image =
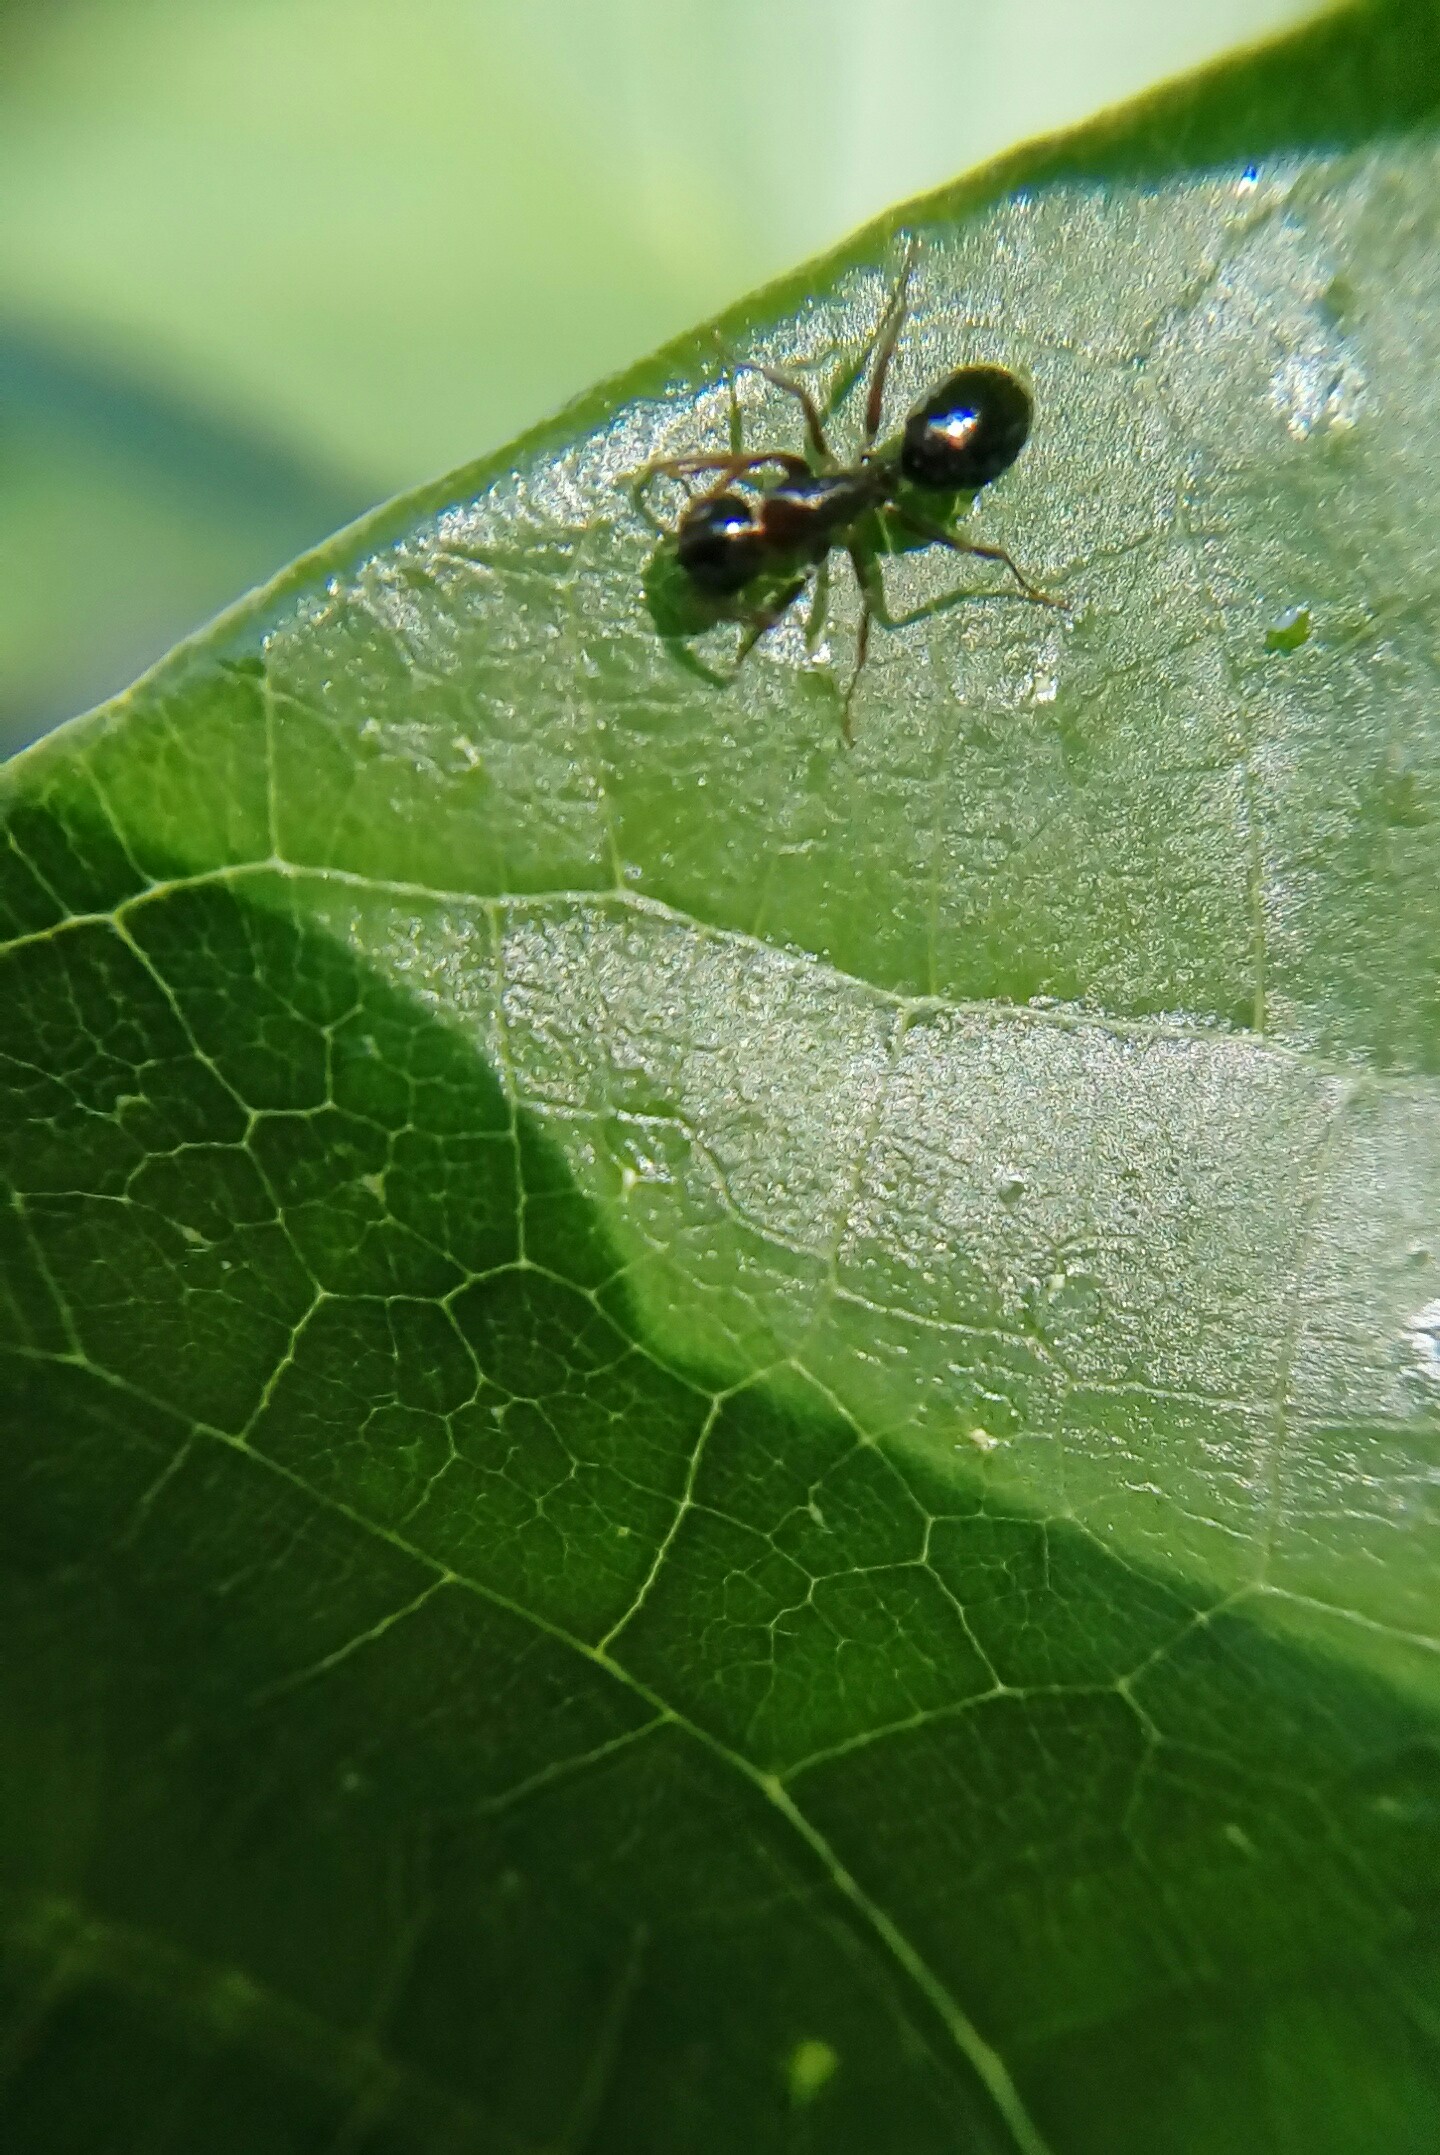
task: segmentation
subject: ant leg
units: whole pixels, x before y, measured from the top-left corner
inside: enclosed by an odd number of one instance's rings
[[[863,447],[870,450],[878,434],[883,412],[884,393],[889,369],[906,316],[908,288],[918,250],[918,242],[912,238],[896,287],[880,327],[866,403]]]
[[[811,467],[803,457],[786,452],[771,452],[722,456],[688,456],[657,460],[630,475],[632,504],[643,521],[661,537],[673,536],[671,528],[660,520],[649,507],[648,495],[656,478],[666,477],[682,481],[703,474],[716,475],[708,493],[718,493],[742,475],[772,467],[780,469],[788,479],[811,477]]]
[[[733,365],[730,370],[728,386],[729,430],[729,443],[732,456],[744,455],[743,418],[737,391],[737,370]]]
[[[662,641],[667,653],[681,669],[717,689],[727,688],[733,676],[722,673],[707,664],[691,649],[687,640],[677,636],[666,636]]]
[[[829,590],[829,555],[822,557],[817,569],[811,605],[806,620],[804,638],[807,657],[813,657],[822,637],[828,610]]]
[[[667,637],[663,640],[672,657],[688,672],[717,688],[727,688],[733,683],[750,652],[768,631],[777,625],[804,589],[805,579],[803,575],[780,592],[768,607],[753,616],[741,617],[746,627],[735,658],[728,672],[721,673],[708,665],[690,649],[688,639],[681,637]]]
[[[998,561],[1010,571],[1024,596],[1031,602],[1064,611],[1070,611],[1068,602],[1043,591],[1028,579],[1008,552],[1002,547],[964,539],[914,514],[908,508],[896,513],[900,522],[917,535],[932,543],[938,543],[955,552]]]
[[[891,614],[886,599],[880,556],[851,553],[857,577],[861,582],[871,621],[888,631],[902,629],[933,618],[965,602],[994,595],[966,588],[950,591],[900,614]]]
[[[773,465],[784,469],[788,476],[797,477],[810,474],[805,458],[782,450],[749,454],[691,455],[656,460],[633,475],[636,479],[645,482],[659,476],[681,478],[706,472],[721,473],[726,481],[747,471]]]
[[[654,481],[660,474],[653,469],[648,468],[636,474],[630,490],[632,504],[637,515],[658,536],[667,538],[670,534],[669,528],[651,509],[648,497]]]
[[[878,560],[853,544],[847,550],[861,595],[854,667],[843,701],[842,736],[847,747],[853,746],[852,702],[868,656],[872,623],[877,618],[886,626],[891,625],[885,600],[883,577]]]
[[[783,589],[769,605],[759,613],[750,617],[740,644],[730,678],[733,680],[746,659],[764,635],[778,624],[804,589],[805,580],[802,576]]]
[[[714,491],[718,491],[734,479],[746,473],[774,466],[791,478],[809,477],[811,468],[803,457],[788,452],[772,451],[750,454],[692,455],[656,460],[631,475],[635,492],[643,493],[656,477],[685,478],[706,473],[719,474]]]
[[[905,310],[905,293],[918,251],[918,242],[912,239],[898,279],[879,321],[856,359],[842,368],[832,384],[824,406],[824,414],[827,419],[833,417],[857,383],[867,372],[898,311],[899,319],[895,323],[894,336],[898,337]],[[888,370],[888,355],[884,364]]]
[[[835,460],[825,437],[821,414],[807,385],[782,371],[765,364],[744,362],[745,371],[756,372],[776,387],[795,397],[801,404],[804,414],[807,436],[816,455],[827,469],[835,467]]]
[[[631,499],[636,513],[652,532],[663,539],[673,536],[671,527],[650,506],[650,494],[657,479],[667,477],[683,481],[697,469],[720,468],[722,460],[671,459],[645,466],[632,476]],[[685,489],[688,500],[694,497],[688,485]]]

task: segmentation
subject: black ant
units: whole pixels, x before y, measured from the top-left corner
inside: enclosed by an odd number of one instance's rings
[[[1000,366],[973,363],[947,376],[911,411],[898,438],[877,447],[889,369],[907,313],[907,292],[917,250],[913,242],[894,291],[864,356],[839,387],[842,395],[872,356],[859,458],[847,467],[830,450],[820,409],[807,385],[768,365],[750,367],[801,403],[809,455],[775,450],[675,457],[653,462],[634,476],[637,506],[656,529],[645,498],[654,479],[715,474],[711,489],[691,499],[652,562],[645,584],[652,615],[666,641],[690,638],[728,619],[744,625],[735,667],[799,599],[813,573],[815,590],[806,630],[807,649],[817,645],[827,602],[828,555],[843,546],[857,577],[861,603],[854,668],[843,704],[843,736],[852,741],[850,706],[867,656],[872,620],[892,629],[934,611],[937,601],[909,616],[892,618],[886,605],[880,558],[932,544],[1004,564],[1029,602],[1065,608],[1030,582],[1004,547],[966,539],[949,527],[958,509],[1011,466],[1029,438],[1033,400],[1015,376]],[[722,679],[691,659],[687,661],[711,681]]]

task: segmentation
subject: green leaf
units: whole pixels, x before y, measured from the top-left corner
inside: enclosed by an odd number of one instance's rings
[[[1434,715],[1440,27],[1428,5],[1346,13],[905,211],[488,464],[379,512],[236,610],[131,693],[13,764],[6,797],[7,1375],[3,1827],[7,2144],[49,2150],[1042,2151],[1063,2155],[1422,2155],[1440,2132],[1435,1457],[1440,1412],[1439,743]],[[838,745],[855,609],[839,579],[828,651],[786,625],[720,690],[675,663],[644,607],[649,535],[625,477],[652,456],[727,439],[729,354],[834,372],[854,363],[894,281],[902,232],[920,243],[894,413],[959,356],[1023,367],[1039,397],[1037,438],[976,519],[1072,606],[1064,620],[999,592],[881,637]],[[795,440],[791,403],[751,373],[737,391],[751,440]],[[944,598],[954,573],[926,552],[887,567],[896,606]]]

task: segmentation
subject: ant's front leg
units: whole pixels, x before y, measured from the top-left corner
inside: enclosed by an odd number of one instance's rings
[[[658,478],[669,478],[681,482],[708,473],[713,482],[705,491],[708,496],[721,493],[737,479],[773,466],[791,480],[811,477],[810,467],[804,458],[781,450],[760,453],[707,456],[696,455],[656,460],[631,475],[631,500],[637,514],[659,537],[673,537],[672,529],[654,514],[649,505],[649,492]],[[685,491],[691,500],[695,499],[688,486]]]
[[[723,486],[741,475],[773,466],[793,478],[810,477],[810,468],[805,459],[795,453],[773,450],[753,453],[700,454],[658,459],[640,469],[633,476],[636,486],[646,487],[659,477],[682,479],[706,473],[719,474],[718,486]]]
[[[842,736],[847,747],[853,745],[851,705],[868,656],[872,622],[878,619],[883,627],[894,626],[887,608],[882,574],[878,558],[857,544],[851,544],[847,550],[859,587],[860,606],[854,667],[843,701]]]
[[[665,639],[672,656],[689,672],[714,687],[723,689],[732,685],[750,652],[766,633],[777,625],[803,591],[806,579],[802,576],[780,591],[768,606],[752,615],[739,617],[744,623],[744,632],[735,659],[728,671],[722,672],[708,665],[690,648],[687,638],[675,637]]]
[[[748,618],[746,629],[738,650],[731,679],[738,673],[745,660],[760,640],[780,622],[804,590],[806,578],[802,575],[780,591],[768,606]]]
[[[658,467],[652,465],[643,468],[633,475],[630,488],[631,502],[637,516],[660,538],[671,536],[670,527],[651,509],[649,496],[655,482],[662,474]]]
[[[804,632],[804,640],[807,658],[813,658],[822,637],[828,613],[829,593],[829,556],[822,557],[816,570],[811,604],[807,614]]]
[[[803,457],[782,450],[749,454],[691,455],[656,460],[631,474],[631,495],[637,514],[661,535],[669,535],[669,527],[660,522],[649,508],[648,494],[657,478],[670,478],[681,482],[705,474],[713,476],[708,493],[720,493],[737,478],[772,467],[793,479],[811,477],[810,466]]]

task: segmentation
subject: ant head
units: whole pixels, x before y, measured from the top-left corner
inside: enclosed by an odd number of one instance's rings
[[[947,492],[976,491],[1000,475],[1015,461],[1029,434],[1034,407],[1028,392],[1010,372],[997,366],[979,365],[963,368],[946,379],[912,412],[905,425],[899,462],[904,477],[914,485]]]
[[[722,493],[695,500],[684,512],[676,531],[676,551],[681,566],[699,591],[715,597],[735,595],[758,574],[765,562],[765,540],[754,518],[751,504],[740,494]]]

